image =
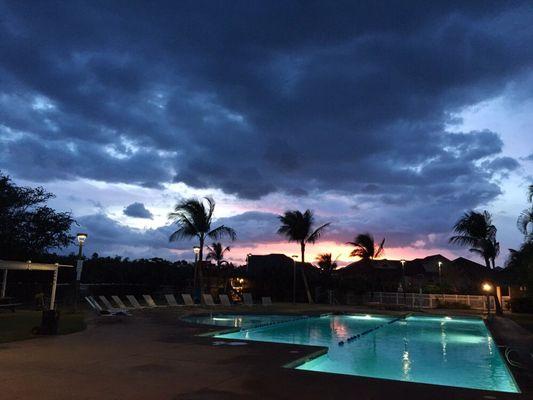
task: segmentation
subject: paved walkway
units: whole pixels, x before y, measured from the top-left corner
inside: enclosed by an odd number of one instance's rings
[[[430,399],[449,400],[527,398],[523,396],[420,384],[415,384],[296,370],[280,367],[318,349],[309,347],[257,342],[241,346],[215,345],[216,339],[196,336],[206,328],[180,321],[178,309],[161,309],[138,312],[132,317],[116,321],[111,318],[100,318],[90,323],[86,331],[74,334],[5,344],[0,347],[0,399],[25,399],[53,400],[110,399],[174,400],[211,399],[215,400],[268,399],[344,399],[348,398],[369,399]]]

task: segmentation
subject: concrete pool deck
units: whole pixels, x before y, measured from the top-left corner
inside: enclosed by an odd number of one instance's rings
[[[332,399],[345,398],[376,399],[462,399],[521,399],[531,398],[530,388],[523,394],[502,393],[321,373],[282,368],[287,364],[322,349],[317,347],[255,342],[234,346],[228,341],[197,335],[221,328],[195,325],[179,319],[187,313],[210,312],[199,307],[189,308],[182,307],[138,311],[131,317],[125,317],[118,320],[111,318],[96,318],[90,321],[86,331],[73,334],[4,344],[0,346],[0,398],[53,400],[70,399],[166,399],[170,400],[193,399]],[[297,312],[302,313],[336,311],[387,313],[389,312],[351,307],[299,306],[284,305],[269,308],[257,307],[215,308],[216,312],[262,313]],[[526,389],[520,379],[518,383],[522,390]]]

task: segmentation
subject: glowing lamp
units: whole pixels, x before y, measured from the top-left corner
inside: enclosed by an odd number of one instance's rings
[[[483,282],[482,288],[484,292],[488,293],[492,291],[492,285],[486,282],[484,284]]]
[[[193,248],[194,254],[198,255],[200,251],[200,247],[198,246],[194,246]]]
[[[76,235],[79,245],[83,245],[85,242],[88,236],[86,233],[79,233]]]

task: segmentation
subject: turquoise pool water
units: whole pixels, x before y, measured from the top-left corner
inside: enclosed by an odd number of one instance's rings
[[[221,338],[325,346],[329,348],[328,353],[301,365],[296,369],[415,382],[507,392],[520,392],[483,321],[478,319],[439,317],[411,317],[395,321],[388,317],[357,315],[334,315],[302,319],[280,323],[284,316],[261,316],[261,323],[257,317],[243,315],[236,318],[244,329],[237,332],[216,335]],[[377,327],[378,328],[347,343],[348,338]],[[273,325],[256,327],[272,321]],[[238,316],[224,316],[230,319]],[[345,345],[339,346],[341,340]]]

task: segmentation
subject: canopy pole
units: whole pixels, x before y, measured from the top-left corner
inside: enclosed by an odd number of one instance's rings
[[[55,300],[57,283],[58,271],[59,266],[56,263],[56,267],[53,272],[53,278],[51,296],[50,301],[50,305],[49,309],[54,311],[55,307]]]
[[[5,297],[6,293],[7,283],[7,279],[8,269],[4,269],[2,285],[1,289],[1,293],[0,297]]]

